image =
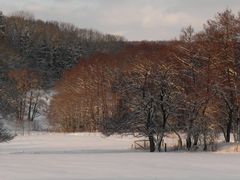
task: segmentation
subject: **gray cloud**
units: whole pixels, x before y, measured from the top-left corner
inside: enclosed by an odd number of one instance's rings
[[[35,17],[47,20],[55,20],[73,23],[79,27],[84,28],[92,28],[107,33],[111,33],[123,35],[130,40],[141,40],[145,39],[150,40],[161,40],[170,39],[177,37],[182,27],[192,24],[196,29],[200,29],[206,20],[213,17],[216,13],[230,7],[235,12],[239,11],[240,4],[239,0],[170,0],[40,0],[0,0],[0,9],[6,14],[20,10],[25,10],[34,13]]]

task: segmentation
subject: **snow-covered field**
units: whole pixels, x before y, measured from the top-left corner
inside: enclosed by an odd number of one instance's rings
[[[172,152],[168,153],[150,153],[131,150],[131,145],[135,139],[130,137],[123,137],[117,136],[105,138],[99,134],[90,134],[86,133],[74,134],[42,134],[34,133],[33,135],[19,136],[9,143],[4,143],[0,144],[0,180],[61,180],[84,179],[88,180],[92,179],[111,180],[139,179],[154,180],[163,179],[161,180],[179,179],[186,180],[191,179],[208,180],[240,180],[240,153],[194,153],[180,152],[176,153]]]

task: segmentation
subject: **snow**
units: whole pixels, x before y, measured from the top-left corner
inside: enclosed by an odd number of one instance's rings
[[[224,179],[231,180],[240,180],[240,174],[239,166],[240,162],[240,153],[189,153],[185,152],[153,153],[137,151],[131,149],[131,145],[136,138],[130,137],[113,136],[106,138],[100,134],[80,133],[76,134],[44,133],[35,133],[29,136],[19,136],[10,142],[0,144],[0,179],[3,180],[60,180],[70,180],[81,179],[92,180],[96,179],[105,180],[156,180],[161,179],[166,180],[185,179],[213,180],[215,179],[220,180]]]
[[[231,153],[240,152],[240,145],[232,142],[230,143],[219,143],[217,146],[217,151],[220,153]]]

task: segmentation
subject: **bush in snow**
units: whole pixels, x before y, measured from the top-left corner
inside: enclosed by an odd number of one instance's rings
[[[13,138],[16,136],[12,134],[9,129],[5,127],[4,123],[1,121],[0,122],[0,143],[3,142],[9,141],[13,139]]]

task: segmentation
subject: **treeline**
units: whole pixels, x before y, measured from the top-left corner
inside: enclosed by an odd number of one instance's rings
[[[113,52],[119,50],[123,44],[123,37],[106,34],[106,35],[93,30],[83,29],[78,28],[71,24],[57,22],[55,21],[46,22],[41,20],[35,20],[32,14],[25,12],[17,12],[9,16],[2,16],[2,30],[4,33],[6,44],[20,53],[24,60],[24,63],[21,63],[21,67],[25,67],[38,70],[46,79],[46,83],[51,83],[61,77],[62,73],[65,69],[70,68],[77,63],[81,57],[88,57],[97,52]]]
[[[213,144],[219,134],[223,133],[226,142],[230,142],[232,132],[235,141],[239,141],[240,129],[239,109],[240,63],[240,15],[234,15],[230,9],[217,14],[215,18],[208,20],[201,31],[195,33],[191,26],[183,29],[179,40],[163,43],[147,42],[129,46],[117,54],[108,54],[100,53],[92,57],[83,60],[73,68],[65,72],[63,77],[57,84],[55,89],[57,94],[52,99],[49,116],[57,130],[66,132],[89,131],[100,131],[108,135],[116,133],[141,135],[149,138],[150,146],[150,151],[161,150],[161,144],[168,132],[173,132],[179,137],[179,148],[182,148],[183,141],[181,134],[186,134],[186,146],[188,150],[203,145],[203,150],[207,150],[209,144]]]
[[[78,28],[71,24],[52,21],[48,21],[36,20],[31,13],[23,12],[16,12],[6,17],[0,10],[0,115],[3,115],[5,119],[16,119],[17,125],[23,128],[27,122],[32,123],[33,120],[39,113],[42,97],[43,91],[53,87],[56,80],[60,79],[63,72],[78,63],[81,58],[89,57],[98,52],[110,53],[116,53],[124,46],[125,42],[123,37],[107,34],[103,34],[95,30],[83,29]]]

